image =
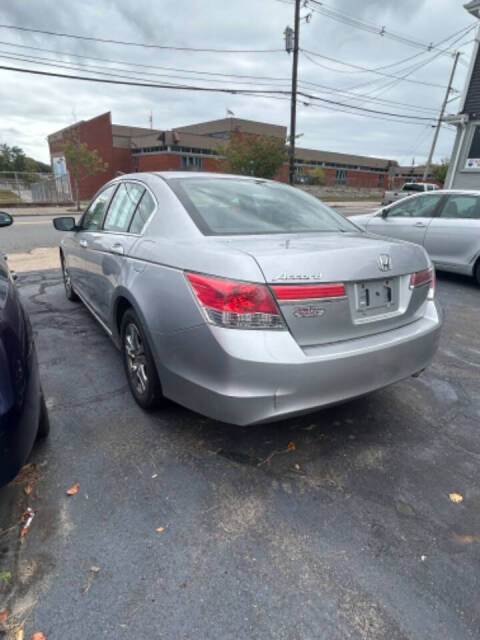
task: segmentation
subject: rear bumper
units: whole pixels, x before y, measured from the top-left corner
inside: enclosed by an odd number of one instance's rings
[[[442,322],[441,312],[434,302],[427,302],[425,317],[404,327],[364,338],[333,344],[301,349],[288,331],[245,331],[202,325],[169,337],[159,336],[155,339],[155,352],[163,354],[158,363],[165,395],[175,401],[212,418],[225,422],[242,425],[261,423],[311,411],[363,395],[415,374],[429,365],[437,350]]]

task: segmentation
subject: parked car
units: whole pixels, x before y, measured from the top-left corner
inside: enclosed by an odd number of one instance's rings
[[[425,369],[437,350],[442,316],[434,300],[434,276],[431,262],[422,247],[371,237],[309,194],[277,182],[247,177],[202,173],[163,172],[123,175],[106,184],[88,206],[78,226],[70,216],[55,219],[55,229],[68,232],[61,241],[60,255],[67,298],[79,297],[122,351],[125,370],[133,396],[142,408],[152,409],[166,397],[200,413],[225,422],[246,425],[306,412],[374,391]]]
[[[49,430],[49,420],[44,398],[41,388],[37,359],[30,322],[21,304],[4,256],[0,253],[0,487],[10,481],[18,472],[28,459],[36,439],[47,437]],[[0,227],[10,226],[14,220],[6,213],[0,211]]]
[[[433,193],[421,194],[369,214],[349,217],[352,221],[370,233],[411,241],[423,246],[427,251],[438,269],[473,276],[480,285],[480,191],[443,190]]]
[[[439,188],[436,184],[430,183],[424,183],[413,182],[409,183],[405,183],[399,190],[394,190],[384,191],[382,195],[382,205],[387,205],[411,195],[438,190]]]

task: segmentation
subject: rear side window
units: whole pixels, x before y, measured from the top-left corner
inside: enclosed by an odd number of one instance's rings
[[[105,189],[93,200],[82,218],[81,229],[86,230],[94,231],[99,229],[101,225],[106,208],[111,197],[115,190],[117,185],[112,185]]]
[[[404,185],[403,190],[403,191],[418,192],[423,192],[424,190],[423,185],[414,183],[409,183]]]
[[[480,219],[479,204],[479,198],[474,196],[466,195],[458,195],[454,196],[449,196],[446,203],[441,212],[440,216],[443,218],[457,218]]]
[[[138,234],[142,232],[144,226],[155,208],[155,203],[152,197],[146,189],[139,203],[137,208],[129,230],[132,233]]]
[[[144,187],[136,183],[125,182],[121,183],[110,205],[104,225],[104,230],[108,231],[125,232],[128,230],[130,223],[136,207],[144,191]]]

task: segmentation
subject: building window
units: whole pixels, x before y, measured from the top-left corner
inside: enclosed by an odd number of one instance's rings
[[[197,156],[182,156],[181,161],[181,166],[183,170],[202,170],[202,158]]]
[[[346,170],[342,169],[337,169],[336,173],[335,184],[340,185],[345,185],[347,180],[347,174]]]
[[[466,169],[480,169],[480,126],[476,126],[473,134],[472,139],[466,161],[465,166]]]
[[[378,187],[381,188],[383,187],[384,181],[384,176],[383,174],[379,174],[378,177]]]

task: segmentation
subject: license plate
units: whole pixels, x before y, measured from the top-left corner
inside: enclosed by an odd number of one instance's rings
[[[394,307],[396,302],[395,297],[395,292],[394,281],[390,279],[371,281],[356,283],[356,291],[357,311],[364,311],[376,309],[389,309]]]

